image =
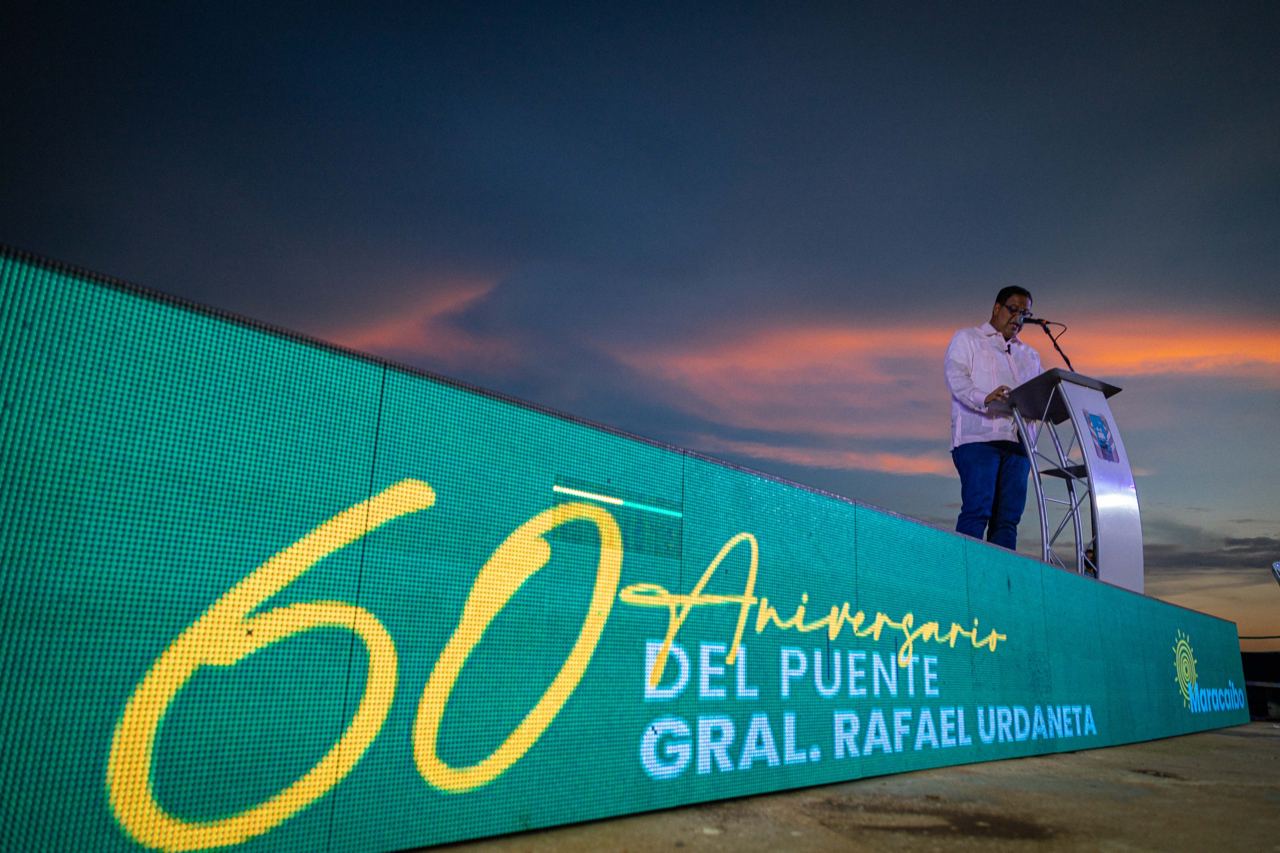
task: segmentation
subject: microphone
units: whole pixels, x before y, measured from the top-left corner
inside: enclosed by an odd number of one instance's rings
[[[1066,324],[1032,316],[1023,317],[1023,323],[1037,325],[1041,328],[1052,343],[1056,351],[1061,355],[1069,370],[1075,371],[1069,359],[1058,343],[1058,339],[1067,329]],[[1056,334],[1050,330],[1050,326],[1060,327],[1061,331]],[[1280,580],[1279,575],[1276,580]]]

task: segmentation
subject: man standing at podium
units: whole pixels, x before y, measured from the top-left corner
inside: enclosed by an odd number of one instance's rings
[[[1025,504],[1030,462],[1021,446],[1009,401],[1010,390],[1042,373],[1039,354],[1017,338],[1030,309],[1033,297],[1024,287],[1008,286],[999,291],[987,323],[955,332],[945,356],[945,378],[951,394],[952,457],[961,480],[962,506],[955,528],[958,532],[1015,550],[1017,529]]]

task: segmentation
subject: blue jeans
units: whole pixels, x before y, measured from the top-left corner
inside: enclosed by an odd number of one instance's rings
[[[1017,529],[1025,504],[1030,463],[1021,445],[1011,440],[962,444],[952,450],[953,461],[961,479],[962,507],[956,525],[957,532],[979,539],[985,538],[992,543],[1012,550],[1016,548]]]

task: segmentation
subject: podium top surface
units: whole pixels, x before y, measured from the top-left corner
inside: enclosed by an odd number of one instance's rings
[[[1114,396],[1121,388],[1098,379],[1060,368],[1052,368],[1012,390],[1010,394],[1010,401],[1025,417],[1038,420],[1045,419],[1056,424],[1064,421],[1070,417],[1061,398],[1052,396],[1053,389],[1061,383],[1070,383],[1098,390],[1107,398]]]

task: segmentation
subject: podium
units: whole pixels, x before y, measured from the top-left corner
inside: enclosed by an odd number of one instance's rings
[[[1122,389],[1090,377],[1055,367],[1012,390],[1010,400],[1021,440],[1032,463],[1031,472],[1039,514],[1043,561],[1140,593],[1145,591],[1141,525],[1135,484],[1124,444],[1107,401]]]

